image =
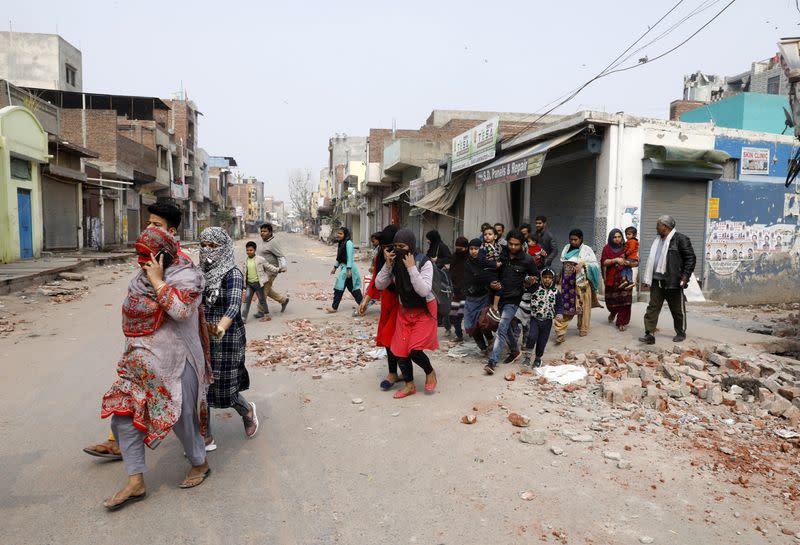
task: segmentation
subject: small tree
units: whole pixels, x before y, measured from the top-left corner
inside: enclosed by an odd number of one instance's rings
[[[310,177],[310,171],[304,171],[300,169],[296,169],[289,173],[289,195],[291,204],[300,221],[304,224],[312,218],[312,196],[313,192]]]

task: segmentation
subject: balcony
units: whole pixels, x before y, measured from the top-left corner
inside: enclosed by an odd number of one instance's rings
[[[404,170],[411,168],[421,168],[432,162],[439,162],[450,150],[450,142],[413,138],[402,138],[395,141],[384,149],[383,164],[384,171],[382,180],[391,181],[386,178],[401,177]]]

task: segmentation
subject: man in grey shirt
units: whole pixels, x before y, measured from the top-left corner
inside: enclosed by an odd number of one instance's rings
[[[281,248],[274,236],[272,223],[261,224],[260,233],[262,240],[259,250],[262,257],[270,264],[279,268],[279,272],[287,272],[287,261]],[[289,302],[289,297],[280,294],[273,289],[273,284],[278,274],[270,274],[267,282],[263,285],[263,289],[266,296],[271,298],[281,304],[281,312],[284,312]]]

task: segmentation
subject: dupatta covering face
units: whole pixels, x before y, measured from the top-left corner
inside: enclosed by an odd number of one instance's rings
[[[161,326],[166,318],[166,315],[158,303],[156,295],[144,271],[140,269],[129,284],[128,293],[123,303],[122,310],[123,321],[122,325],[125,336],[130,337],[150,335]],[[137,259],[140,264],[149,262],[152,256],[163,250],[173,257],[173,263],[165,269],[165,281],[180,290],[193,287],[194,273],[186,274],[187,267],[194,269],[193,264],[184,257],[178,255],[178,243],[168,232],[156,227],[148,227],[139,236],[134,245],[137,252]]]
[[[231,269],[237,267],[234,258],[234,245],[232,240],[225,230],[220,227],[207,227],[200,235],[201,242],[210,242],[216,244],[218,248],[200,247],[200,265],[204,272],[205,278],[205,298],[208,305],[213,305],[219,295],[222,280]]]

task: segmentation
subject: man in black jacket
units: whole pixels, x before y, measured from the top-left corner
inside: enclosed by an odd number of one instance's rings
[[[684,290],[687,286],[696,264],[696,257],[690,240],[686,235],[675,231],[676,222],[671,216],[663,215],[657,221],[656,229],[659,235],[653,243],[642,280],[643,284],[650,286],[650,300],[644,317],[645,333],[639,340],[647,344],[655,344],[654,334],[663,304],[666,299],[673,318],[676,335],[673,339],[674,342],[682,342],[686,337],[686,314]]]
[[[523,237],[519,231],[513,230],[508,233],[506,238],[508,246],[508,259],[500,271],[500,280],[491,283],[490,287],[499,292],[500,298],[499,305],[495,310],[499,311],[500,319],[492,351],[487,364],[484,368],[487,374],[493,374],[503,348],[507,342],[509,348],[509,354],[504,363],[512,363],[518,359],[521,354],[518,343],[519,339],[519,325],[512,325],[526,286],[530,287],[538,278],[538,269],[530,255],[522,251]]]
[[[541,215],[536,217],[535,224],[536,229],[533,238],[537,241],[539,245],[547,254],[544,260],[544,264],[547,268],[551,267],[553,261],[558,253],[558,248],[552,235],[547,228],[547,218]]]

